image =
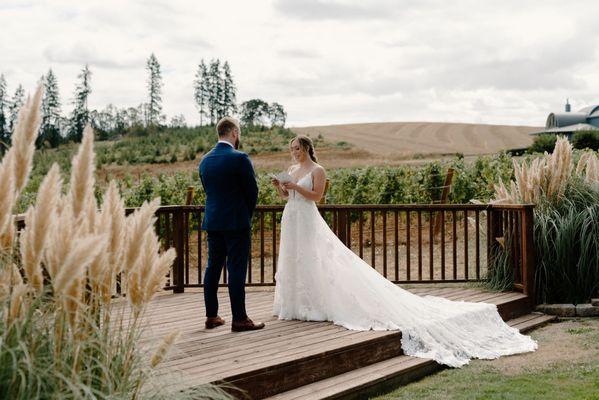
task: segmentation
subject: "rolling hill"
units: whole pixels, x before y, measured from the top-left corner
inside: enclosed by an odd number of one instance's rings
[[[374,154],[400,156],[407,156],[417,154],[450,154],[461,153],[465,155],[473,155],[494,153],[503,150],[523,148],[529,146],[533,140],[529,133],[540,130],[539,127],[458,123],[416,122],[391,122],[387,123],[367,123],[291,128],[295,133],[307,135],[314,137],[320,134],[327,140],[335,142],[344,141],[352,144],[356,147]]]

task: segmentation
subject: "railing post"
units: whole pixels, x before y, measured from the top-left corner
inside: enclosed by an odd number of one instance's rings
[[[347,215],[347,210],[343,209],[339,209],[337,210],[338,214],[338,237],[343,244],[347,246],[348,242],[347,231],[347,224],[348,220]]]
[[[177,254],[173,267],[173,279],[174,293],[184,293],[184,272],[185,266],[184,262],[185,256],[184,252],[185,234],[186,236],[184,220],[186,214],[184,210],[178,209],[173,212],[173,240],[175,249]]]
[[[526,205],[521,211],[521,239],[522,275],[523,293],[529,297],[534,304],[536,299],[535,298],[535,259],[534,236],[534,210],[533,206]]]

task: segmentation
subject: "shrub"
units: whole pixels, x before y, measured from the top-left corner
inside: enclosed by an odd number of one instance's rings
[[[550,134],[541,134],[543,135],[536,136],[532,145],[530,146],[529,151],[535,153],[542,153],[546,152],[550,153],[554,149],[557,137],[556,135]]]
[[[532,160],[530,164],[526,161],[513,163],[515,179],[506,186],[502,181],[496,188],[496,202],[516,204],[523,203],[532,203],[537,205],[534,212],[534,239],[537,268],[535,278],[535,284],[538,300],[542,302],[563,302],[574,303],[585,302],[599,293],[599,196],[599,159],[595,153],[588,151],[582,154],[575,169],[572,147],[565,137],[557,138],[556,146],[552,154]],[[498,256],[492,269],[501,271],[502,258]],[[501,280],[496,280],[499,288]],[[489,283],[494,285],[492,278]]]
[[[586,131],[580,131],[575,133],[572,140],[573,147],[577,149],[590,149],[594,151],[599,150],[599,130],[590,130]]]

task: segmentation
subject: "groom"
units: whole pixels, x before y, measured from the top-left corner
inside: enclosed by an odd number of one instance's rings
[[[200,178],[206,194],[205,213],[201,229],[207,231],[208,249],[208,262],[204,277],[204,296],[207,318],[205,322],[206,329],[212,329],[224,324],[224,320],[218,316],[218,304],[217,291],[222,269],[226,262],[228,274],[228,287],[233,319],[231,329],[235,332],[262,329],[265,324],[252,322],[247,316],[245,308],[245,283],[251,236],[251,218],[257,202],[258,189],[252,164],[247,154],[236,150],[239,146],[240,128],[238,121],[230,117],[224,117],[217,123],[218,144],[202,158],[199,167]]]

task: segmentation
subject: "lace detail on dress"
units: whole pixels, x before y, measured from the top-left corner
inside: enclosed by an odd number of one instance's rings
[[[277,267],[275,297],[273,312],[281,319],[293,319],[313,321],[330,321],[351,330],[402,330],[402,348],[406,354],[418,357],[431,358],[440,363],[455,367],[467,364],[471,358],[493,359],[503,355],[534,351],[537,347],[536,342],[504,323],[493,304],[458,302],[432,296],[420,297],[393,284],[377,272],[345,246],[330,229],[321,216],[314,202],[305,198],[299,193],[291,191],[290,196],[283,212],[281,224],[281,240]],[[297,181],[298,185],[312,189],[311,172]]]

